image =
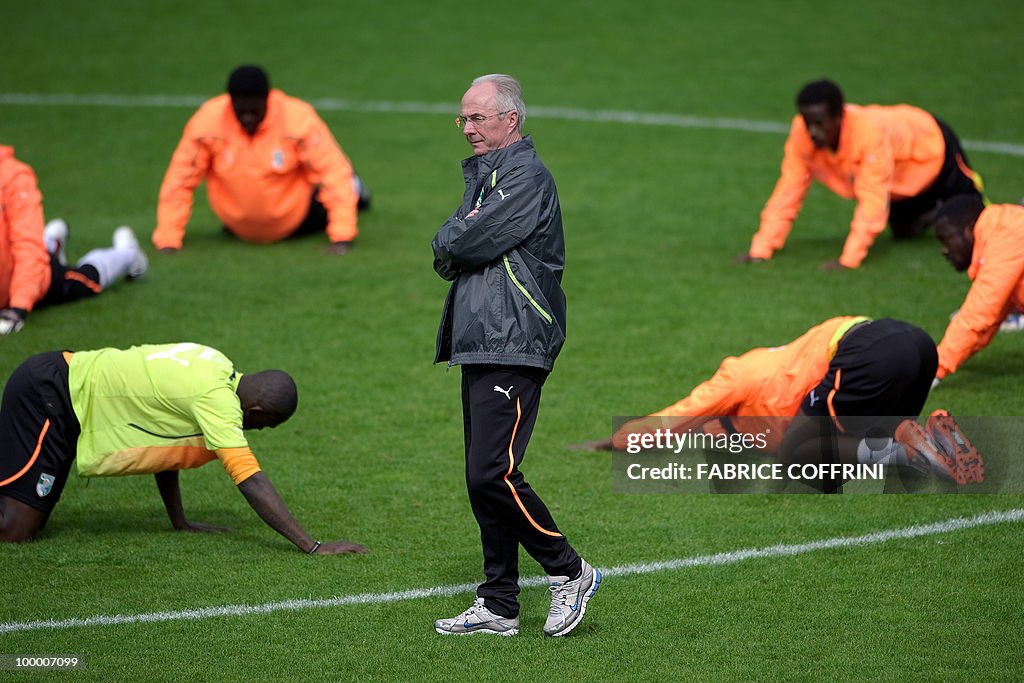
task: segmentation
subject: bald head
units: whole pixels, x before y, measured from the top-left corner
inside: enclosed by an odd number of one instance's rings
[[[267,370],[255,373],[242,375],[237,390],[243,414],[243,429],[262,429],[266,427],[273,428],[289,419],[294,413],[297,407],[297,387],[289,374],[279,370]]]

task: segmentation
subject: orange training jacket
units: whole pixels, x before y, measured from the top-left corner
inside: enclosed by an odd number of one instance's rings
[[[817,180],[843,198],[856,199],[857,204],[839,263],[854,269],[861,264],[878,234],[884,230],[888,220],[890,198],[901,199],[916,196],[928,188],[940,173],[945,157],[945,144],[939,124],[928,112],[908,105],[884,106],[862,106],[847,104],[844,111],[837,152],[815,149],[801,115],[795,115],[785,147],[780,179],[762,212],[759,230],[753,238],[749,252],[750,257],[767,259],[783,247],[812,180]]]
[[[0,145],[0,308],[19,308],[30,312],[36,303],[45,296],[51,281],[50,259],[43,241],[44,224],[41,194],[34,171],[26,164],[15,158],[13,148]]]
[[[181,248],[192,207],[194,190],[205,178],[211,207],[220,220],[242,240],[267,244],[287,237],[306,217],[313,188],[320,185],[319,199],[328,211],[327,237],[333,242],[353,240],[357,234],[357,196],[354,189],[351,164],[320,117],[310,105],[274,89],[269,94],[266,116],[253,136],[248,136],[235,116],[228,93],[205,102],[191,118],[176,149],[160,189],[156,228],[151,239],[156,248]]]
[[[991,205],[982,212],[974,228],[974,243],[971,262],[967,272],[973,283],[960,309],[950,322],[938,347],[939,363],[937,375],[940,379],[955,372],[963,362],[989,344],[1005,317],[1015,309],[1024,310],[1024,207],[1013,205]]]
[[[738,357],[727,357],[712,377],[698,386],[682,400],[646,418],[629,422],[618,430],[612,438],[615,449],[624,449],[628,433],[648,433],[667,428],[679,433],[704,425],[708,417],[745,417],[778,418],[774,420],[732,421],[737,430],[744,433],[758,432],[767,426],[772,430],[767,435],[768,451],[777,451],[785,431],[807,393],[822,380],[835,353],[844,324],[859,319],[849,316],[831,318],[812,328],[795,340],[783,346],[767,348],[756,348]]]

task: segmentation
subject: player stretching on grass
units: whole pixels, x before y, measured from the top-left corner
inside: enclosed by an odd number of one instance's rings
[[[936,361],[935,345],[923,331],[905,322],[888,319],[872,321],[864,317],[835,317],[816,326],[794,341],[781,347],[759,348],[723,361],[716,373],[682,400],[650,416],[624,424],[611,438],[579,445],[586,450],[625,449],[629,435],[667,429],[679,434],[691,430],[709,433],[766,433],[767,452],[776,453],[786,462],[821,462],[824,446],[836,442],[838,450],[825,455],[840,462],[908,465],[946,480],[965,484],[977,475],[964,473],[968,460],[978,455],[972,446],[968,458],[951,446],[958,428],[945,411],[936,411],[927,421],[925,430],[914,419],[924,407]],[[866,438],[870,432],[879,434],[879,438]]]
[[[0,146],[0,335],[15,333],[22,329],[30,312],[34,309],[97,295],[122,277],[133,279],[143,276],[149,263],[130,227],[123,226],[114,230],[112,247],[92,250],[80,259],[74,268],[67,267],[66,254],[69,227],[62,219],[55,219],[45,225],[42,201],[35,174],[29,166],[15,158],[12,147]]]
[[[248,242],[269,243],[300,235],[325,231],[331,243],[329,253],[346,254],[357,236],[357,210],[368,205],[370,196],[326,125],[309,104],[271,88],[265,70],[251,64],[235,69],[228,78],[227,93],[209,100],[191,117],[172,158],[159,193],[157,224],[151,239],[161,253],[181,250],[196,187],[205,180],[210,205],[228,232]]]
[[[61,495],[74,462],[80,476],[113,476],[133,474],[155,474],[157,486],[175,531],[223,531],[227,529],[186,521],[180,493],[178,469],[197,467],[218,458],[250,506],[269,525],[306,553],[329,554],[366,551],[360,546],[342,540],[323,544],[307,533],[291,514],[251,453],[242,430],[274,427],[286,421],[296,410],[298,392],[290,376],[276,369],[243,376],[221,352],[192,342],[79,352],[50,352],[31,357],[16,369],[5,386],[0,413],[0,540],[14,542],[31,541],[43,527]]]
[[[858,202],[840,258],[821,264],[824,270],[858,267],[888,222],[896,239],[915,237],[933,222],[935,210],[944,199],[963,193],[980,195],[981,178],[971,170],[958,139],[950,128],[926,111],[907,105],[886,106],[846,104],[838,85],[826,80],[808,83],[795,98],[799,113],[794,118],[785,149],[779,181],[761,213],[760,226],[742,260],[750,262],[767,260],[783,246],[813,180],[819,181],[840,196]]]
[[[988,345],[1008,315],[1024,310],[1024,207],[1013,205],[993,205],[986,208],[978,197],[967,195],[953,198],[939,209],[935,228],[943,253],[957,271],[968,272],[972,285],[961,307],[950,322],[938,347],[939,360],[936,381],[954,373],[968,358]]]

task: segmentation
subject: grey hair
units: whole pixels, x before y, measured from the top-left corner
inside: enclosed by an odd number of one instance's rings
[[[507,74],[488,74],[476,78],[471,82],[473,87],[485,83],[493,83],[496,88],[495,104],[500,112],[511,111],[517,111],[518,130],[521,135],[526,116],[526,108],[523,100],[521,86],[517,79]]]

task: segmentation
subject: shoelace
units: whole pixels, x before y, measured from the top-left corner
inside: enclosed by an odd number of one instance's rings
[[[552,595],[552,601],[549,610],[549,617],[560,614],[560,607],[566,607],[569,603],[569,591],[565,590],[566,586],[572,582],[567,582],[559,584],[551,584],[548,588]]]
[[[460,615],[456,618],[465,621],[471,616],[482,610],[485,607],[482,600],[474,601],[474,604]]]

